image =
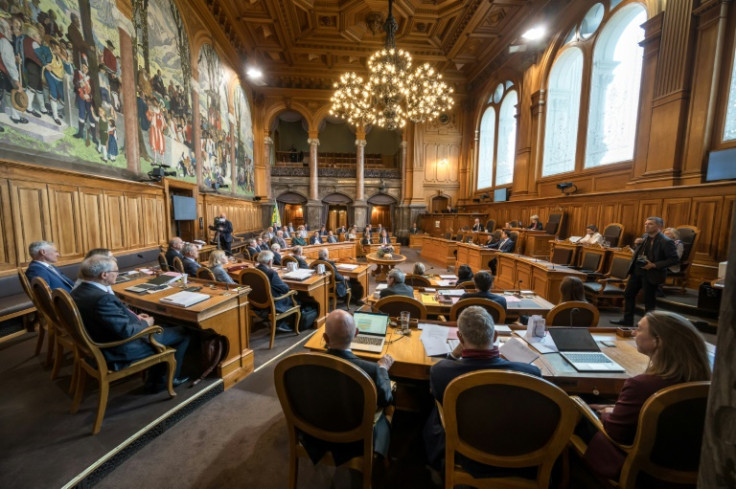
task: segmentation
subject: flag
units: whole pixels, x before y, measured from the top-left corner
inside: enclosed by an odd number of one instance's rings
[[[271,222],[271,226],[276,225],[280,226],[281,223],[278,208],[278,206],[274,204],[272,217]]]

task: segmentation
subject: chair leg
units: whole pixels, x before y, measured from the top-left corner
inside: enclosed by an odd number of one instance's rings
[[[174,389],[173,384],[176,366],[176,360],[172,355],[167,361],[168,372],[167,379],[167,385],[169,394],[172,398],[177,395]]]
[[[73,361],[73,367],[72,374],[70,382],[69,391],[69,395],[74,393],[75,386],[80,375],[79,371],[82,370],[79,363],[81,360],[75,351]]]
[[[41,321],[37,321],[38,325],[38,335],[34,356],[38,356],[39,355],[42,348],[46,332]]]
[[[291,439],[290,448],[289,475],[288,484],[288,489],[296,489],[296,487],[298,476],[298,457],[296,449],[296,441]]]
[[[94,435],[99,433],[106,409],[106,405],[108,400],[109,394],[109,382],[106,380],[100,379],[99,386],[98,404],[97,413],[92,433]]]
[[[53,365],[51,373],[51,380],[55,380],[58,375],[63,359],[64,353],[63,345],[58,341],[56,341],[54,358]]]
[[[270,338],[269,349],[272,349],[274,345],[275,340],[276,326],[276,320],[274,320],[272,315]]]
[[[52,365],[53,356],[55,343],[56,343],[56,335],[54,331],[50,325],[48,331],[48,338],[47,353],[44,367],[48,367]]]
[[[74,397],[70,413],[73,414],[77,413],[82,399],[85,387],[87,373],[81,365],[78,368],[78,374],[77,376]],[[80,359],[80,362],[85,360]]]

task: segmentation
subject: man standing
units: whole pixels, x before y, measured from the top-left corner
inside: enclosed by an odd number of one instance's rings
[[[614,324],[633,327],[636,297],[640,289],[644,290],[645,311],[650,312],[656,308],[656,293],[659,285],[665,282],[668,267],[675,265],[679,262],[675,242],[665,236],[661,231],[664,226],[664,221],[658,217],[648,217],[644,223],[645,233],[642,240],[635,249],[629,269],[629,277],[625,292],[625,298],[624,317],[620,320],[610,321]]]
[[[146,314],[137,315],[129,309],[113,294],[109,293],[108,288],[114,284],[118,274],[118,267],[115,258],[97,254],[83,261],[80,270],[82,282],[71,294],[78,307],[85,327],[93,341],[100,343],[114,342],[128,338],[148,327],[154,325],[154,318]],[[157,351],[147,339],[142,338],[122,345],[102,350],[110,369],[115,371],[124,368],[131,363],[151,355]],[[163,333],[154,334],[154,338],[158,343],[175,349],[176,367],[174,385],[179,385],[189,380],[181,377],[181,368],[190,339],[183,328],[165,326]],[[147,382],[147,390],[157,392],[164,389],[165,383],[166,364],[162,363],[151,367]]]
[[[380,291],[380,297],[382,298],[393,295],[401,295],[413,298],[414,297],[413,288],[405,284],[405,274],[397,268],[393,268],[387,275],[387,281],[388,287]]]
[[[233,231],[233,227],[231,221],[227,220],[225,213],[221,213],[219,217],[215,219],[215,225],[208,227],[212,230],[216,231],[216,235],[220,249],[224,250],[228,256],[232,255],[231,248],[233,239],[232,235]]]
[[[202,267],[198,262],[198,257],[199,255],[197,246],[193,244],[189,243],[183,247],[183,256],[184,254],[183,264],[185,273],[192,277],[196,277],[198,269]]]
[[[169,246],[166,252],[165,256],[170,270],[172,271],[174,270],[173,266],[174,258],[178,257],[179,259],[183,261],[184,257],[181,252],[184,245],[183,240],[179,237],[173,237],[169,242]]]
[[[58,260],[60,255],[54,243],[43,241],[37,241],[29,244],[29,254],[33,260],[29,265],[25,273],[30,283],[35,277],[40,277],[44,279],[51,290],[62,288],[68,292],[72,290],[74,282],[66,276],[54,265]]]

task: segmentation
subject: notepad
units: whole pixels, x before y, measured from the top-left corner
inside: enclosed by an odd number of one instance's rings
[[[202,302],[210,298],[210,295],[194,292],[183,291],[172,295],[161,298],[160,301],[167,304],[183,307],[189,307],[200,302]]]
[[[440,278],[442,279],[449,280],[457,280],[458,278],[456,275],[452,274],[440,274]]]
[[[539,355],[526,346],[522,340],[515,338],[510,338],[502,344],[499,349],[499,353],[505,358],[510,361],[525,363],[531,363],[539,357]]]
[[[302,281],[307,279],[311,277],[315,272],[314,270],[310,269],[297,269],[297,270],[283,274],[283,278],[291,280]]]
[[[341,264],[337,264],[337,268],[342,270],[346,270],[351,271],[356,269],[360,266],[359,265],[353,264],[345,264],[339,263]]]

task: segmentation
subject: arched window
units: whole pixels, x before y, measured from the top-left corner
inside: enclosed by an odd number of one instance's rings
[[[493,167],[495,143],[496,112],[493,107],[488,107],[484,113],[481,122],[479,138],[478,171],[477,189],[482,189],[491,187],[493,183]]]
[[[575,167],[576,145],[578,131],[583,58],[581,50],[577,48],[568,48],[558,57],[553,66],[550,73],[548,88],[542,175],[546,176],[573,171]]]
[[[736,55],[735,53],[732,63],[732,68],[729,91],[726,111],[726,115],[723,134],[723,141],[731,141],[736,140]]]
[[[510,80],[497,85],[488,101],[481,120],[479,136],[476,189],[488,189],[493,187],[507,185],[512,182],[516,148],[516,133],[517,129],[516,108],[518,101],[518,94]]]
[[[640,91],[643,48],[638,45],[643,40],[644,32],[641,26],[647,19],[646,9],[640,4],[633,3],[623,7],[611,17],[602,31],[594,49],[586,144],[585,163],[586,168],[624,161],[633,160],[636,135],[636,126]]]

